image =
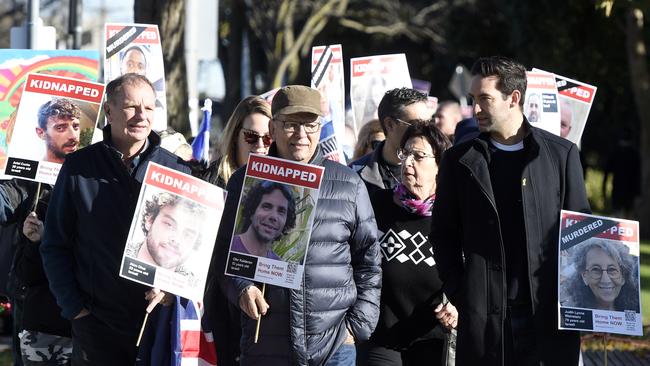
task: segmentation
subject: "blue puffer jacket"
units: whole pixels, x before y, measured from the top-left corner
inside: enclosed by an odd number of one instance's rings
[[[122,162],[120,155],[110,144],[110,130],[104,128],[104,142],[96,143],[68,155],[60,171],[49,202],[41,251],[44,266],[51,288],[64,317],[71,319],[85,307],[105,324],[128,333],[136,334],[142,322],[146,305],[144,294],[148,287],[119,277],[121,259],[143,179],[149,162],[152,161],[186,173],[190,172],[189,166],[179,158],[160,147],[160,137],[153,132],[149,135],[149,147],[141,155],[137,167],[130,173]]]
[[[261,320],[260,338],[257,344],[253,343],[256,322],[242,313],[241,365],[323,365],[345,340],[347,326],[356,340],[367,340],[375,327],[379,312],[381,278],[380,253],[377,241],[377,229],[371,204],[364,184],[356,173],[347,167],[323,158],[318,150],[310,163],[325,167],[316,210],[316,214],[306,258],[303,285],[299,291],[267,285],[265,297],[271,308]],[[223,274],[235,218],[235,214],[223,215],[217,240],[216,258],[212,263],[217,263],[219,274]],[[234,173],[227,185],[228,193],[225,209],[226,213],[235,213],[245,172],[244,167]],[[242,290],[251,285],[251,281],[233,277],[221,277],[229,300],[238,305],[238,297]],[[270,156],[277,156],[274,144],[270,151]]]

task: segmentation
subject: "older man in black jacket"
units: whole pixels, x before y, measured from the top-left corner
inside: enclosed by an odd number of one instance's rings
[[[526,90],[526,71],[522,64],[502,57],[480,58],[472,69],[473,78],[470,90],[475,116],[482,133],[479,137],[455,146],[447,151],[441,162],[430,238],[434,246],[434,255],[448,295],[459,311],[457,354],[457,365],[577,365],[579,356],[579,332],[557,330],[557,286],[558,236],[560,209],[589,212],[577,147],[573,143],[530,125],[522,114],[523,100]]]
[[[320,96],[317,90],[303,86],[288,86],[279,90],[273,98],[270,131],[275,141],[270,150],[269,155],[300,162],[320,165],[325,168],[307,255],[301,290],[293,290],[267,285],[265,297],[251,281],[239,278],[222,278],[228,298],[247,314],[242,316],[241,365],[354,365],[354,340],[367,340],[377,323],[381,280],[379,248],[376,240],[377,230],[372,209],[364,183],[351,169],[324,158],[318,147],[320,127]],[[217,239],[217,263],[222,274],[232,233],[235,215],[224,215]],[[233,174],[227,185],[228,195],[224,212],[235,212],[241,191],[245,170],[241,168]],[[253,343],[256,319],[263,315],[258,344]]]
[[[145,293],[150,288],[119,277],[121,260],[142,182],[150,161],[187,173],[191,170],[181,159],[160,147],[160,137],[152,131],[155,96],[153,86],[145,77],[135,74],[126,74],[108,83],[106,88],[107,100],[104,107],[109,124],[104,128],[104,140],[68,155],[57,178],[50,200],[41,252],[50,287],[64,316],[72,321],[73,352],[72,357],[74,365],[131,365],[135,363],[137,335],[143,320],[146,306]]]

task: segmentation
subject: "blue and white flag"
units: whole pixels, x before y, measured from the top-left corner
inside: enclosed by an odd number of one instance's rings
[[[209,99],[205,99],[204,106],[202,109],[203,113],[203,118],[200,127],[199,132],[196,137],[192,143],[192,152],[193,159],[199,161],[203,160],[208,161],[210,160],[209,152],[210,130],[210,125],[212,106],[212,101]]]

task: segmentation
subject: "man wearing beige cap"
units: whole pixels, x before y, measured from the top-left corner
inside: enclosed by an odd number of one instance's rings
[[[355,365],[354,342],[368,339],[377,323],[381,281],[380,257],[377,242],[377,228],[365,185],[354,171],[333,161],[324,159],[318,145],[320,130],[320,93],[309,87],[293,85],[280,88],[272,102],[272,117],[270,131],[274,141],[269,150],[269,155],[293,161],[323,166],[325,170],[322,182],[306,260],[302,286],[298,291],[266,284],[265,294],[250,280],[234,277],[220,276],[220,281],[229,299],[242,309],[241,365]],[[224,215],[218,233],[216,256],[213,264],[217,266],[214,273],[223,274],[233,228],[235,215]],[[234,173],[227,185],[228,195],[224,212],[235,212],[240,196],[245,168]],[[256,322],[262,316],[258,343],[254,343]]]

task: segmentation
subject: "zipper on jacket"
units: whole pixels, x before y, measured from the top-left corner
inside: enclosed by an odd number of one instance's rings
[[[525,167],[522,176],[521,194],[522,200],[522,214],[524,218],[524,228],[526,240],[527,267],[527,273],[529,284],[529,289],[531,302],[531,306],[532,314],[535,315],[535,303],[533,295],[533,290],[531,273],[530,268],[530,250],[528,237],[528,224],[526,219],[525,208],[526,207],[525,200],[524,188],[526,185],[527,179],[525,178],[525,174],[529,168]],[[534,196],[534,189],[532,192]]]

